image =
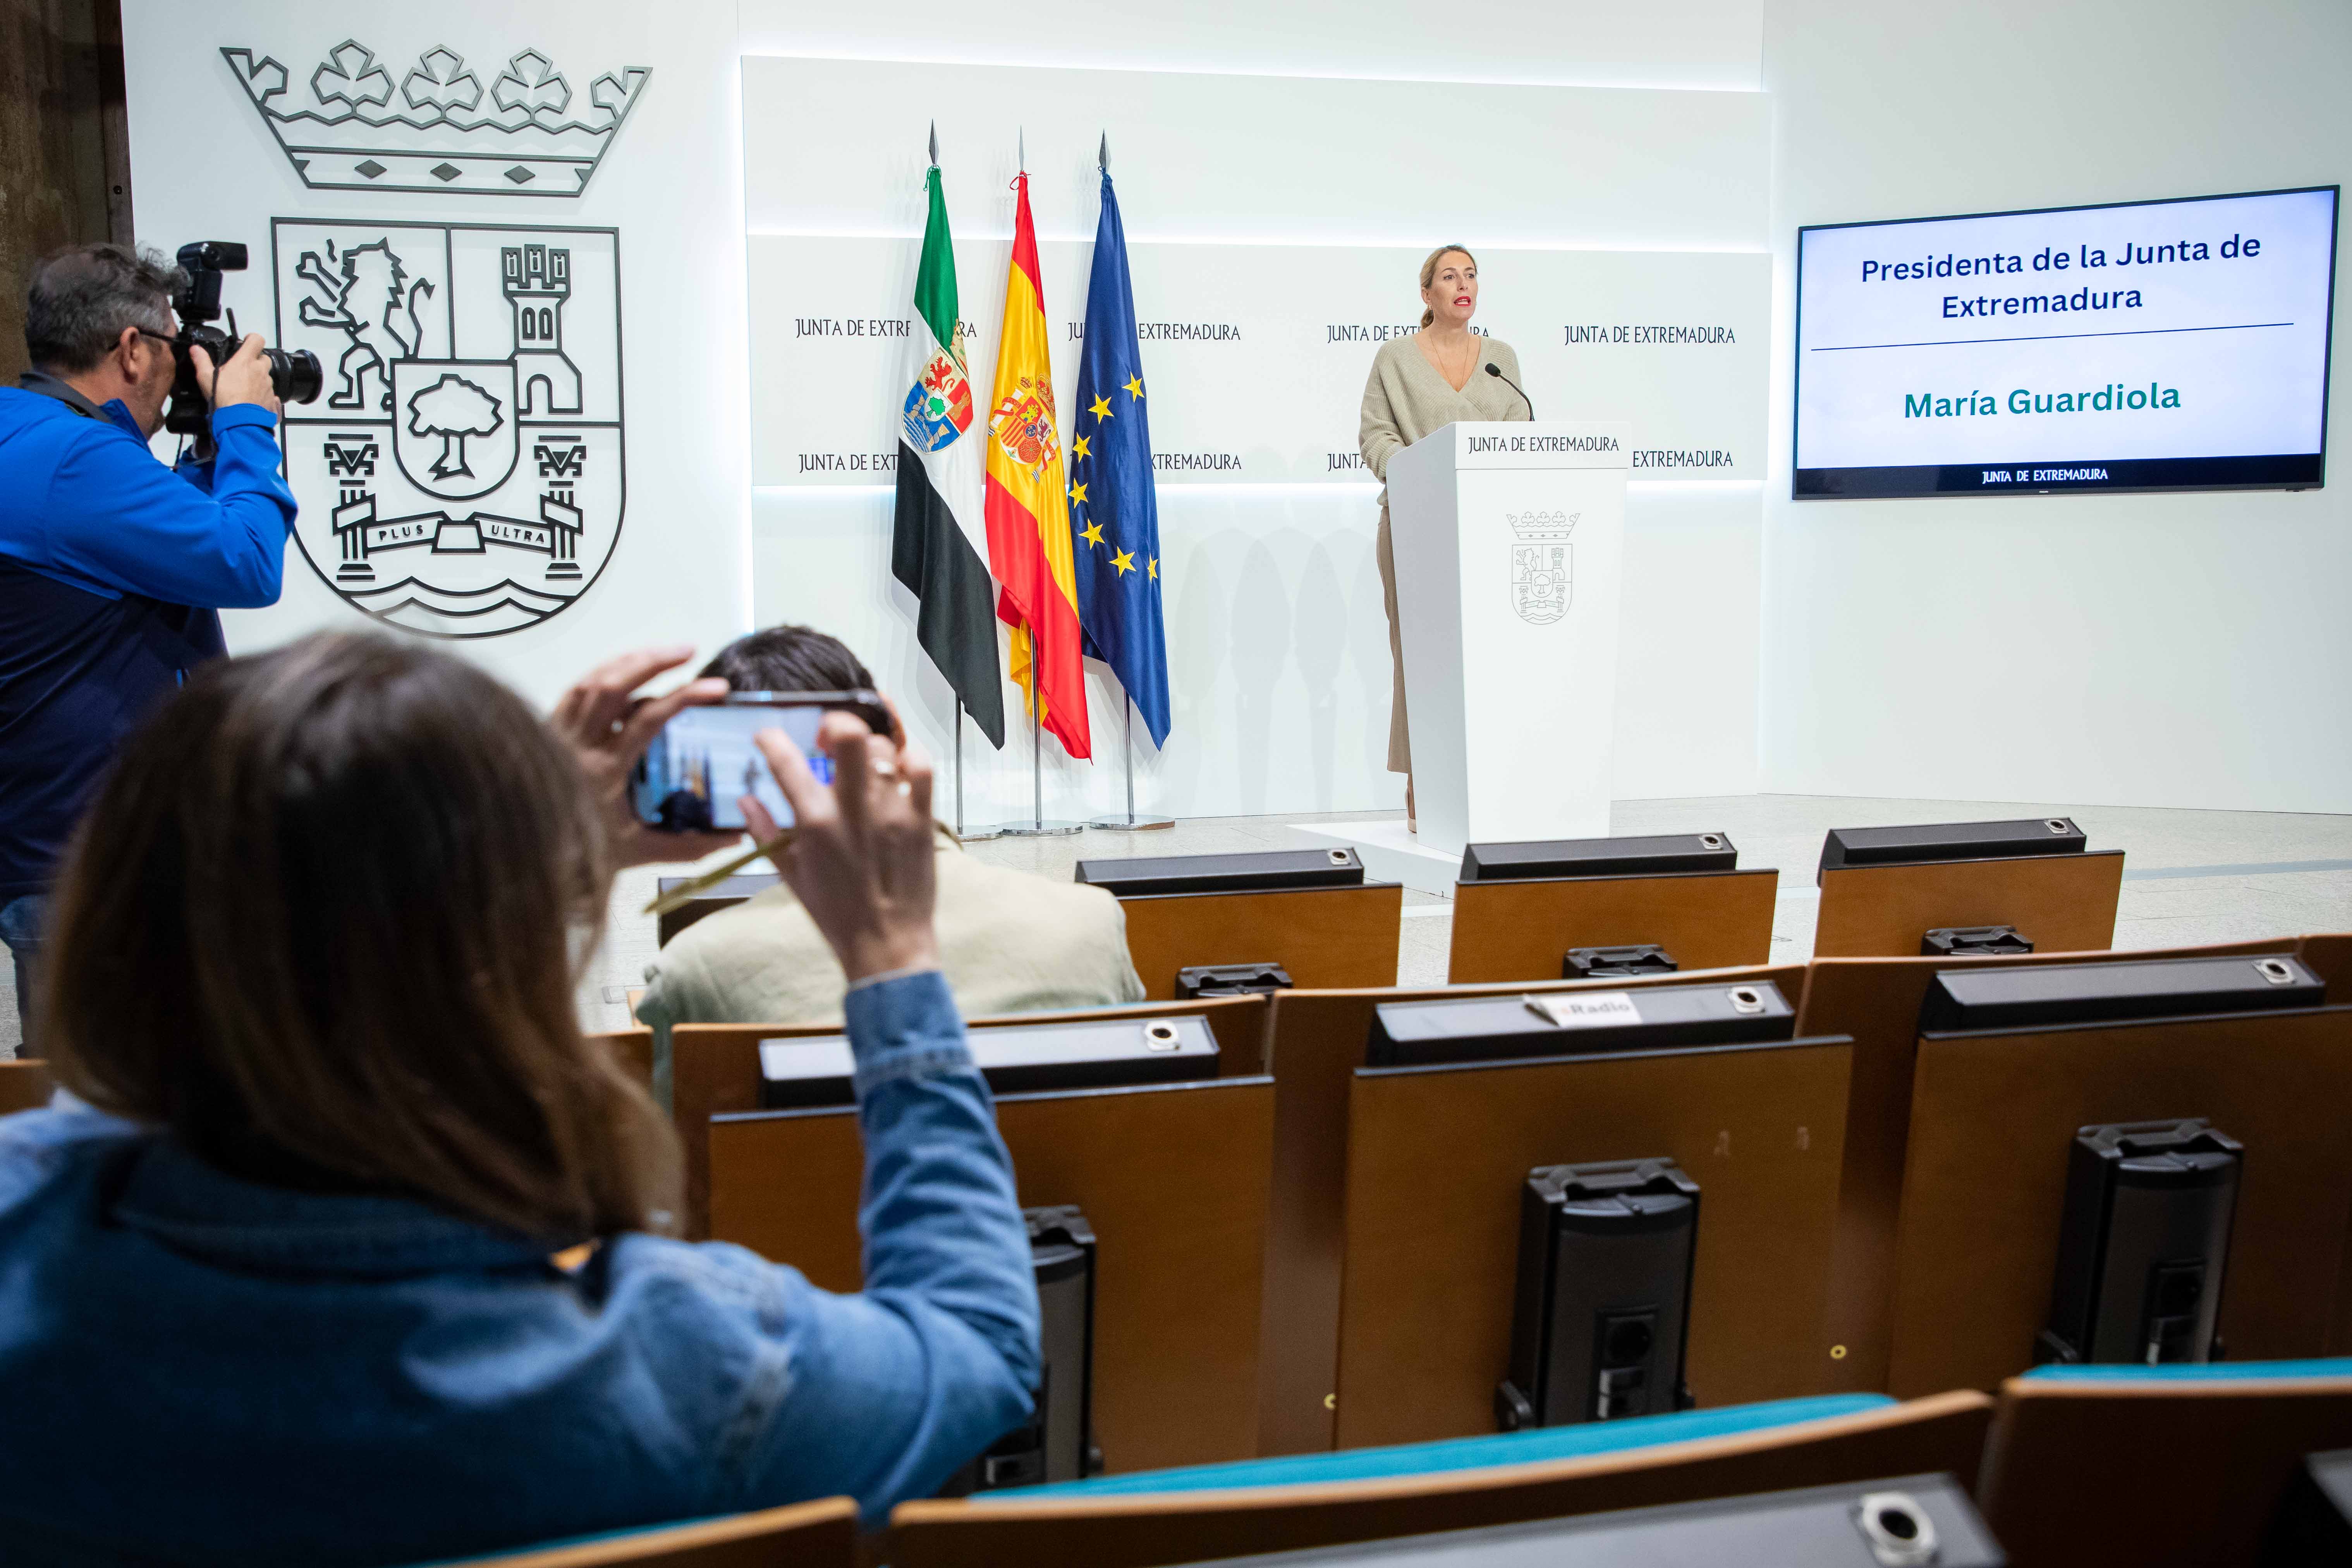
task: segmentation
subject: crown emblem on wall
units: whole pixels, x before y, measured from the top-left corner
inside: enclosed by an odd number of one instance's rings
[[[571,196],[580,195],[650,79],[648,68],[625,68],[595,78],[583,96],[536,49],[516,53],[486,87],[459,54],[442,47],[428,51],[397,80],[366,47],[349,39],[335,47],[309,77],[309,104],[289,87],[289,69],[278,60],[238,47],[220,51],[298,174],[311,188]]]

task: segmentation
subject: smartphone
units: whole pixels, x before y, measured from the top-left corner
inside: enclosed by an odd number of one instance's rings
[[[739,801],[746,794],[759,800],[780,827],[792,825],[795,817],[752,738],[760,730],[782,729],[803,752],[820,784],[832,784],[832,760],[817,751],[816,737],[824,713],[832,709],[855,711],[880,734],[888,734],[888,714],[875,691],[803,692],[732,692],[723,703],[686,708],[667,722],[637,765],[632,782],[633,806],[641,822],[665,831],[742,831],[747,826]]]

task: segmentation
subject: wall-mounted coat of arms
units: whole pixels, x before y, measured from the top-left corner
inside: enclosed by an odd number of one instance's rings
[[[580,195],[645,89],[652,72],[645,68],[625,68],[598,76],[583,94],[537,49],[519,52],[485,85],[460,55],[446,47],[434,47],[396,79],[368,47],[347,38],[310,73],[306,91],[291,83],[287,67],[247,47],[223,47],[221,54],[304,184],[315,189],[385,190],[572,197]]]
[[[617,234],[610,228],[365,223],[281,218],[273,221],[278,346],[314,351],[326,367],[325,393],[316,403],[289,406],[283,425],[289,479],[301,506],[296,537],[311,566],[344,599],[373,616],[414,631],[449,637],[489,637],[538,623],[572,604],[598,575],[617,541],[625,503]]]

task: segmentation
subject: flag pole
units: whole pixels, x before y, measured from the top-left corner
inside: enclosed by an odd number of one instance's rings
[[[955,813],[954,832],[959,842],[968,843],[991,839],[1001,836],[1004,829],[995,825],[967,826],[965,821],[963,749],[963,729],[966,711],[960,693],[956,701],[955,735],[953,749],[955,777]]]
[[[1088,825],[1077,821],[1044,818],[1042,804],[1042,757],[1043,702],[1039,684],[1045,651],[1038,627],[1033,623],[1028,626],[1034,647],[1027,702],[1033,722],[1033,817],[1028,821],[1005,824],[998,830],[1002,837],[1055,837],[1078,834]]]
[[[1125,761],[1126,808],[1124,815],[1114,814],[1092,818],[1087,826],[1094,828],[1115,831],[1141,831],[1172,828],[1175,819],[1163,816],[1138,816],[1135,809],[1135,770],[1132,737],[1133,702],[1122,693],[1125,714],[1123,750]]]

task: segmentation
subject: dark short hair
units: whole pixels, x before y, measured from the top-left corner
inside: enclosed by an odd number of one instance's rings
[[[829,691],[873,688],[873,677],[851,650],[835,637],[803,626],[778,626],[743,637],[725,647],[699,673],[702,678],[719,677],[736,691]]]
[[[572,752],[516,695],[454,656],[375,635],[319,634],[266,654],[209,664],[125,742],[68,852],[37,1025],[60,1082],[100,1109],[161,1128],[215,1167],[274,1186],[395,1193],[555,1246],[672,1223],[682,1169],[669,1122],[603,1042],[583,1036],[573,1006],[612,881],[602,816]]]
[[[170,300],[186,280],[185,274],[157,251],[109,243],[71,246],[45,257],[34,267],[28,289],[25,327],[28,360],[35,367],[77,373],[93,368],[111,351],[127,327],[151,331],[169,323]]]

